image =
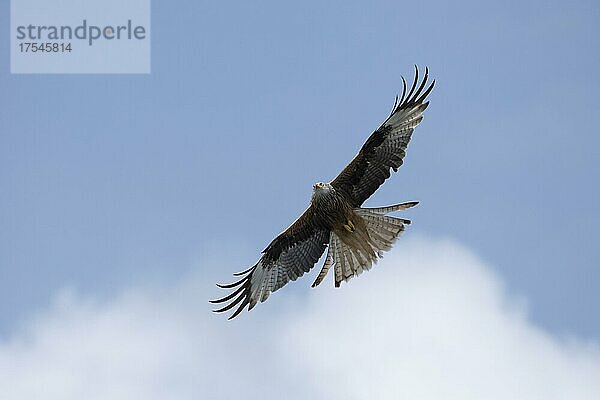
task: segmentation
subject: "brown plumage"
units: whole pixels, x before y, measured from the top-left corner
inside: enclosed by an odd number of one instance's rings
[[[224,289],[235,289],[229,295],[211,302],[215,304],[228,303],[214,312],[223,312],[237,307],[229,319],[236,317],[247,305],[249,311],[259,302],[265,301],[270,294],[309,271],[328,247],[324,264],[312,286],[317,286],[326,276],[330,268],[334,266],[334,277],[335,287],[370,268],[389,249],[411,221],[386,215],[391,212],[399,211],[415,206],[417,201],[377,208],[360,208],[364,203],[390,175],[390,169],[396,172],[402,164],[406,149],[415,127],[422,121],[422,115],[429,103],[424,101],[434,87],[435,80],[427,87],[428,69],[419,85],[418,69],[415,65],[415,77],[408,94],[406,82],[403,77],[403,91],[400,99],[396,98],[391,114],[376,131],[372,133],[355,157],[331,183],[315,183],[310,204],[303,214],[288,228],[274,239],[263,251],[260,260],[248,270],[233,274],[242,278],[230,284],[217,286]]]

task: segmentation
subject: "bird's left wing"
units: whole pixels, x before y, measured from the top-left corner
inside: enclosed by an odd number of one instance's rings
[[[361,206],[364,201],[369,198],[390,175],[390,169],[396,171],[402,165],[406,149],[415,128],[422,120],[424,111],[429,103],[425,100],[434,87],[435,80],[427,87],[428,69],[426,69],[425,75],[420,84],[418,70],[415,65],[415,77],[411,89],[406,93],[407,87],[403,77],[404,86],[401,99],[396,101],[390,115],[376,131],[372,133],[355,157],[331,183],[336,190],[344,192],[355,208]]]
[[[311,204],[304,213],[288,228],[278,236],[263,250],[263,254],[257,264],[246,270],[233,275],[243,277],[237,281],[226,285],[216,284],[221,288],[234,290],[229,295],[210,302],[215,304],[229,302],[225,306],[213,311],[218,312],[225,312],[237,306],[236,310],[228,319],[234,318],[247,306],[250,311],[259,301],[264,302],[270,294],[287,284],[290,280],[294,281],[312,268],[322,255],[327,245],[329,238],[329,229],[323,227],[316,215],[314,208]]]

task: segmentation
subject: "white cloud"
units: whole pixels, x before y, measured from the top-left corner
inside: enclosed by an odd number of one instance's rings
[[[529,323],[523,306],[506,295],[499,279],[485,265],[462,247],[449,242],[404,239],[376,269],[335,290],[330,281],[312,291],[309,276],[294,284],[307,287],[303,292],[286,288],[272,296],[267,303],[231,323],[208,312],[207,299],[215,294],[211,284],[198,277],[171,288],[134,288],[105,304],[64,291],[46,313],[37,317],[0,346],[0,398],[5,399],[203,399],[259,398],[394,399],[593,399],[600,393],[600,353],[597,344],[556,338]]]

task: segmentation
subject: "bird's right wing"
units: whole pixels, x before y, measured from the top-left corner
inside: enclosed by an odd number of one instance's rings
[[[293,224],[278,236],[263,250],[263,254],[257,264],[247,270],[233,275],[243,277],[237,281],[226,285],[216,284],[221,288],[234,290],[229,295],[210,302],[216,304],[230,302],[214,312],[225,312],[236,306],[238,307],[229,319],[235,318],[247,305],[250,311],[259,301],[264,302],[272,293],[310,270],[323,254],[329,240],[329,230],[321,225],[312,204]]]

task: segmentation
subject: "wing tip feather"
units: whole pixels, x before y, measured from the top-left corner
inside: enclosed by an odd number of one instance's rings
[[[212,312],[217,313],[225,312],[233,308],[239,304],[238,308],[234,312],[227,320],[230,320],[236,317],[250,301],[250,279],[258,264],[242,272],[232,274],[235,276],[245,275],[239,280],[230,284],[217,284],[218,287],[224,289],[229,289],[236,288],[233,292],[221,298],[208,301],[212,304],[218,304],[228,302],[227,304],[220,308],[212,310]]]
[[[414,79],[408,94],[404,97],[405,90],[403,90],[403,95],[401,101],[396,110],[405,109],[422,103],[431,92],[435,86],[436,80],[432,80],[428,87],[427,84],[429,77],[429,69],[427,65],[425,68],[425,73],[419,85],[419,70],[417,65],[415,65],[415,72]],[[403,83],[403,87],[406,87],[406,82],[402,76]]]

